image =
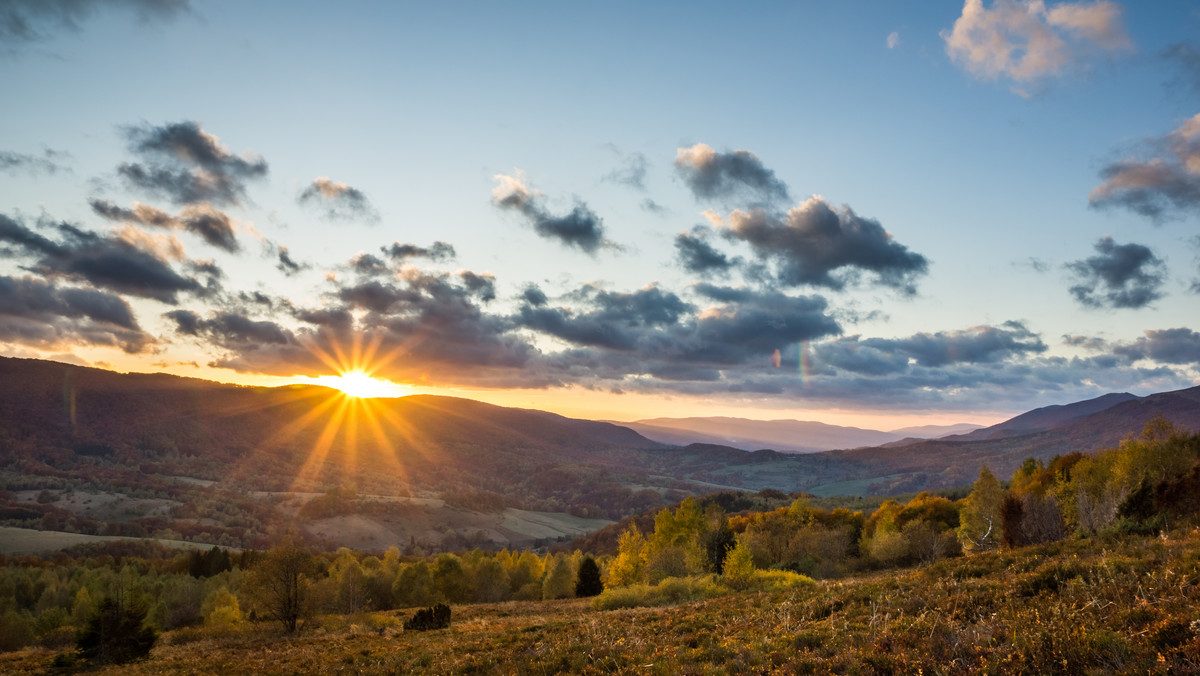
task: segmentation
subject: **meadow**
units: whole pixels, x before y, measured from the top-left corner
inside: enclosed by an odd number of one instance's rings
[[[928,567],[874,572],[772,592],[732,592],[722,597],[661,607],[596,610],[588,599],[455,605],[450,628],[424,633],[401,628],[411,610],[321,616],[293,637],[269,623],[248,623],[235,630],[180,629],[164,633],[145,661],[83,670],[68,649],[29,648],[0,656],[0,671],[7,673],[61,674],[331,673],[548,674],[565,672],[651,674],[954,673],[1196,673],[1200,664],[1200,529],[1180,528],[1152,536],[1115,534],[948,559]]]

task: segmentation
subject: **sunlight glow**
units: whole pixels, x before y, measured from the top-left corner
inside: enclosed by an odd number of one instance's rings
[[[313,384],[334,388],[349,396],[357,398],[399,397],[409,393],[408,388],[389,381],[374,378],[363,371],[347,371],[338,376],[322,376],[310,379]]]

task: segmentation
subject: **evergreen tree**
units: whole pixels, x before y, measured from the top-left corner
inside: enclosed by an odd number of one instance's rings
[[[123,664],[143,657],[149,653],[158,637],[154,629],[145,625],[147,609],[144,603],[137,601],[123,603],[112,597],[106,597],[101,603],[77,637],[76,644],[80,656],[96,663]]]
[[[579,566],[578,577],[575,588],[575,596],[580,597],[589,597],[596,596],[603,592],[604,588],[599,567],[592,556],[585,556]]]

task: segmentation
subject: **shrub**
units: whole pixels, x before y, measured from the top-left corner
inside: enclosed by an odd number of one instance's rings
[[[404,630],[426,631],[445,628],[450,625],[451,617],[451,608],[445,604],[440,603],[433,606],[419,610],[408,620],[404,624]]]
[[[637,584],[625,587],[609,588],[594,599],[592,603],[593,608],[599,610],[673,605],[708,599],[726,594],[727,590],[716,584],[712,575],[703,577],[668,578],[656,585]]]

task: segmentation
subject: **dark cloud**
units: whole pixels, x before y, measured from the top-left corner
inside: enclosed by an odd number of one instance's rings
[[[696,226],[689,232],[679,233],[675,239],[675,244],[677,260],[685,270],[698,273],[714,273],[721,274],[725,273],[738,264],[738,260],[730,257],[716,249],[709,241],[709,236],[712,232],[711,228],[703,226]]]
[[[1165,280],[1165,264],[1147,247],[1134,243],[1119,245],[1110,237],[1105,236],[1093,246],[1099,255],[1066,264],[1067,269],[1073,273],[1079,283],[1069,288],[1071,293],[1083,306],[1091,308],[1143,308],[1163,296],[1160,290]]]
[[[568,214],[556,216],[549,213],[543,205],[539,195],[533,193],[515,178],[505,175],[496,175],[498,184],[493,191],[493,201],[498,207],[516,211],[526,217],[539,235],[545,238],[556,240],[567,246],[574,247],[593,255],[601,248],[620,248],[604,238],[603,221],[582,202],[576,204]]]
[[[93,199],[88,202],[96,214],[110,220],[162,228],[188,231],[198,235],[210,244],[230,252],[240,251],[240,246],[236,238],[232,221],[228,215],[207,204],[192,205],[185,207],[177,216],[173,216],[157,208],[135,202],[132,208],[122,208],[107,200]]]
[[[57,242],[40,235],[10,217],[0,214],[0,241],[17,246],[21,254],[37,259],[29,269],[48,278],[66,278],[87,282],[98,287],[175,304],[179,293],[203,293],[204,287],[195,279],[182,276],[161,256],[119,237],[97,235],[64,222],[47,224],[63,238]]]
[[[1170,85],[1174,86],[1182,85],[1193,89],[1195,93],[1200,93],[1200,50],[1195,45],[1184,43],[1177,43],[1166,48],[1163,53],[1164,58],[1173,63],[1178,68],[1178,75]]]
[[[585,311],[547,307],[545,297],[534,294],[531,300],[541,302],[523,304],[515,321],[521,326],[565,340],[573,344],[623,350],[635,350],[646,328],[675,325],[683,314],[692,308],[673,293],[663,291],[657,287],[650,287],[629,293],[599,291],[587,286],[581,295],[588,297],[590,308]]]
[[[649,165],[648,161],[644,154],[637,152],[623,154],[613,146],[609,146],[620,158],[621,162],[620,166],[604,176],[602,180],[628,186],[644,192],[645,188],[645,180]]]
[[[443,385],[466,384],[491,387],[538,387],[554,384],[534,363],[538,351],[512,332],[516,328],[508,319],[485,314],[479,305],[494,296],[494,282],[489,276],[475,273],[429,274],[409,269],[392,283],[371,279],[344,286],[336,285],[330,294],[331,304],[323,308],[292,310],[291,316],[305,325],[290,329],[282,324],[227,311],[203,318],[177,313],[172,316],[182,334],[197,336],[224,351],[212,364],[241,371],[287,375],[328,373],[328,360],[353,351],[355,345],[369,346],[379,369],[377,375],[403,382],[432,382]]]
[[[772,170],[766,168],[756,154],[743,150],[719,153],[706,144],[699,143],[691,147],[678,149],[675,164],[678,173],[697,199],[748,197],[762,203],[771,203],[790,200],[787,186],[777,178]]]
[[[445,261],[454,259],[457,255],[455,249],[451,244],[441,241],[436,241],[429,247],[422,247],[412,244],[403,244],[396,242],[389,246],[382,247],[381,251],[395,261],[403,261],[410,258],[427,258],[434,261]]]
[[[1010,321],[998,326],[978,326],[960,330],[931,333],[918,333],[908,337],[895,339],[846,337],[816,346],[814,352],[818,363],[849,372],[878,376],[907,371],[911,365],[936,368],[960,364],[980,364],[999,363],[1045,352],[1047,347],[1037,334],[1031,331],[1022,322]]]
[[[357,220],[372,223],[379,222],[380,216],[365,194],[360,190],[325,177],[317,177],[299,195],[297,199],[298,203],[316,208],[327,220]]]
[[[1200,365],[1200,333],[1183,327],[1160,330],[1146,330],[1144,336],[1131,343],[1114,345],[1112,349],[1113,353],[1135,361],[1141,359],[1147,359],[1168,364]]]
[[[7,151],[0,151],[0,171],[7,172],[11,174],[24,173],[29,175],[48,174],[53,175],[60,171],[68,170],[62,161],[69,155],[64,152],[46,148],[40,156]]]
[[[1189,213],[1200,206],[1200,113],[1164,137],[1147,142],[1142,158],[1122,159],[1106,165],[1100,172],[1103,183],[1092,190],[1089,196],[1089,204],[1095,208],[1124,208],[1157,221]]]
[[[350,268],[357,273],[362,275],[373,276],[386,274],[391,270],[383,260],[378,257],[368,253],[362,253],[353,257],[350,262]]]
[[[271,243],[264,244],[264,255],[276,260],[275,268],[286,276],[291,277],[311,267],[309,264],[296,261],[290,254],[288,247]]]
[[[100,11],[108,8],[133,10],[141,21],[168,19],[191,8],[189,0],[6,0],[0,7],[0,43],[12,46],[44,40],[59,30],[78,30],[81,23]]]
[[[198,122],[185,121],[156,127],[147,125],[126,127],[123,131],[132,151],[149,164],[123,163],[116,170],[130,186],[161,195],[178,204],[191,204],[205,202],[221,205],[238,204],[245,198],[246,181],[264,178],[268,172],[268,165],[262,157],[247,155],[234,155],[225,148],[217,137],[203,130]]]
[[[812,285],[840,290],[863,273],[871,273],[878,283],[905,293],[915,293],[915,278],[927,272],[928,263],[925,257],[896,242],[877,220],[857,216],[847,205],[836,211],[821,197],[813,197],[781,217],[763,210],[735,211],[730,215],[727,237],[749,243],[761,259],[774,263],[778,283],[790,286]]]
[[[118,347],[128,353],[143,353],[155,343],[154,339],[140,328],[128,303],[119,296],[93,289],[56,286],[47,280],[31,277],[0,276],[0,341],[15,343],[43,349],[67,349],[84,345]]]

